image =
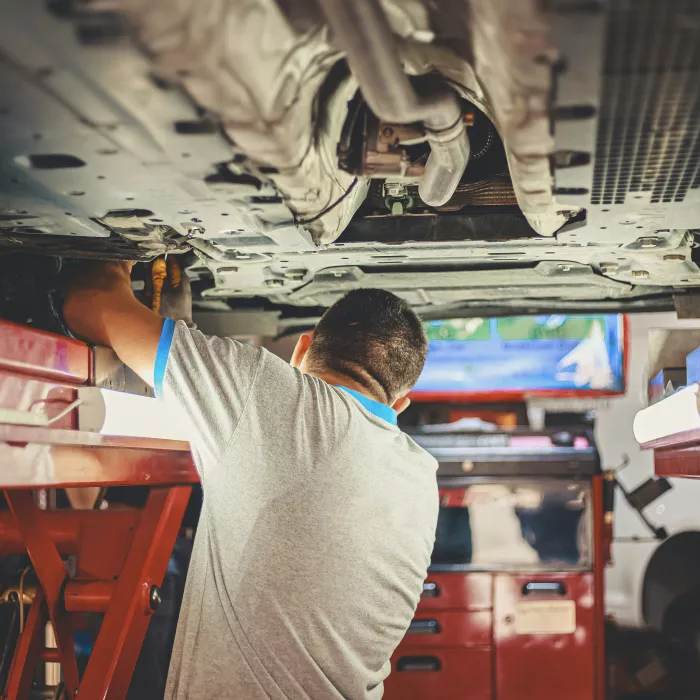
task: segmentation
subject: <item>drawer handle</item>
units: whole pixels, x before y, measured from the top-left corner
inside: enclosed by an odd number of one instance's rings
[[[435,620],[412,620],[406,634],[417,635],[425,635],[440,634],[441,631],[439,623]]]
[[[439,586],[433,582],[427,581],[423,583],[423,587],[422,598],[438,598],[441,594]]]
[[[544,594],[555,594],[563,596],[566,595],[567,591],[565,584],[561,582],[551,581],[527,582],[523,587],[521,595]]]
[[[406,656],[401,658],[397,661],[396,668],[397,672],[420,671],[441,671],[441,662],[436,656]]]

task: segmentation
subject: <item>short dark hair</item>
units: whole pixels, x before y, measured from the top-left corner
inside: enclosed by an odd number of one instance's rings
[[[421,321],[406,302],[390,292],[379,289],[358,289],[350,292],[327,309],[316,327],[307,356],[308,368],[314,372],[332,371],[350,377],[371,390],[381,390],[387,403],[391,403],[411,389],[418,379],[426,359],[428,343]]]

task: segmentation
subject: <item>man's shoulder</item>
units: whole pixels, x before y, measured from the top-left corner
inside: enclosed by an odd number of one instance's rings
[[[429,452],[415,441],[412,436],[407,433],[402,432],[403,437],[408,451],[423,463],[434,475],[437,470],[438,466],[438,460]]]

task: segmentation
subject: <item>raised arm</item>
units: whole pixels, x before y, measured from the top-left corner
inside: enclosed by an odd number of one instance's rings
[[[120,359],[150,385],[154,383],[154,365],[163,324],[163,318],[140,303],[135,297],[131,288],[131,270],[133,262],[93,262],[86,265],[84,272],[73,280],[68,290],[63,309],[64,319],[72,333],[89,342],[110,347],[116,352]]]

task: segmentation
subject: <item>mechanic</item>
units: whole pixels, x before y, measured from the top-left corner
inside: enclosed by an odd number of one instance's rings
[[[204,499],[169,671],[166,698],[305,699],[381,699],[390,656],[408,628],[420,596],[432,550],[438,511],[436,461],[397,428],[397,415],[410,404],[406,395],[419,377],[427,352],[427,341],[419,319],[405,302],[388,292],[369,288],[352,291],[326,311],[312,337],[301,335],[289,365],[268,351],[228,339],[207,337],[183,323],[161,318],[134,298],[130,281],[131,263],[92,263],[67,291],[63,317],[76,336],[114,349],[122,360],[155,388],[156,395],[186,423],[194,460],[202,480]]]

